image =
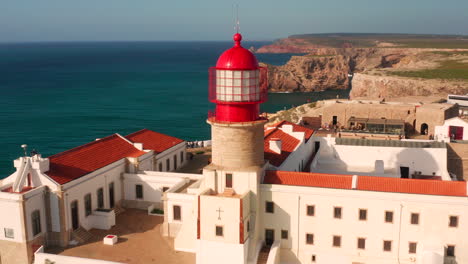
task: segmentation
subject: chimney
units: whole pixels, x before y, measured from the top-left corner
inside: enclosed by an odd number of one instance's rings
[[[282,144],[281,139],[277,138],[271,138],[269,142],[269,148],[274,152],[278,154],[281,154]]]

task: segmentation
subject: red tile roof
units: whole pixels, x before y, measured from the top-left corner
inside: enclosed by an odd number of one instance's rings
[[[50,170],[46,174],[59,184],[64,184],[81,177],[103,167],[127,157],[138,157],[146,153],[137,149],[129,142],[117,134],[116,134],[103,138],[49,157],[50,165]]]
[[[300,142],[298,139],[279,129],[284,125],[292,125],[294,132],[304,132],[306,141],[311,137],[314,131],[311,129],[300,126],[287,121],[281,121],[274,124],[265,130],[264,135],[264,158],[270,162],[273,166],[279,167],[288,157],[296,148]],[[270,143],[268,142],[273,139],[280,139],[282,144],[282,149],[281,154],[276,153],[269,148]]]
[[[294,133],[295,132],[304,132],[306,141],[311,137],[314,132],[314,130],[300,125],[295,124],[291,122],[284,120],[282,121],[281,121],[271,125],[270,127],[281,127],[284,125],[292,125]]]
[[[292,136],[276,128],[271,131],[265,131],[264,144],[264,158],[269,161],[271,165],[277,166],[277,167],[281,165],[294,150],[300,142],[299,140]],[[281,153],[279,154],[270,149],[270,139],[277,139],[281,139]]]
[[[357,176],[357,190],[399,193],[421,194],[430,195],[453,196],[467,196],[467,183],[464,181],[449,181],[433,180],[411,179],[405,179],[369,176]],[[344,175],[317,173],[291,172],[283,171],[267,171],[264,180],[263,184],[277,184],[301,186],[346,189],[352,189],[352,175]]]
[[[403,193],[426,194],[436,195],[459,196],[467,196],[466,182],[458,181],[425,180],[419,179],[406,179],[392,178],[369,176],[359,176],[358,179],[357,189],[360,190]]]
[[[135,143],[143,143],[143,149],[153,150],[157,153],[160,153],[174,146],[184,142],[184,140],[146,129],[141,130],[126,136],[127,139]]]
[[[276,184],[287,185],[304,186],[317,187],[330,188],[347,189],[351,189],[352,183],[352,176],[348,175],[331,174],[315,173],[295,172],[283,171],[267,171],[264,180],[263,184]]]

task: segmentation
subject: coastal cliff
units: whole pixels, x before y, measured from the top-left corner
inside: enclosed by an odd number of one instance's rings
[[[342,55],[309,55],[307,56],[293,56],[284,66],[277,66],[267,65],[269,77],[269,90],[272,92],[288,92],[311,91],[322,91],[328,89],[347,89],[349,86],[348,72],[350,71],[350,66],[346,57]]]
[[[380,76],[368,74],[356,73],[352,81],[352,89],[350,93],[350,98],[362,98],[373,99],[392,98],[404,96],[439,96],[443,98],[448,94],[464,94],[468,92],[468,86],[467,82],[459,81],[451,81],[440,79],[422,79],[388,76]]]
[[[431,49],[409,48],[317,48],[306,55],[300,56],[293,56],[285,65],[279,66],[266,65],[269,71],[269,92],[302,92],[323,91],[329,89],[347,89],[352,87],[350,96],[354,98],[359,97],[374,98],[387,98],[407,96],[417,96],[438,95],[445,97],[447,93],[462,94],[468,93],[468,50],[458,49]],[[353,74],[352,82],[348,76],[349,73]]]

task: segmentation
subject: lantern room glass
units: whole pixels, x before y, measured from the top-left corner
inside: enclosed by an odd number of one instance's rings
[[[216,69],[216,98],[218,101],[235,102],[243,102],[258,101],[260,98],[260,70],[220,70]]]

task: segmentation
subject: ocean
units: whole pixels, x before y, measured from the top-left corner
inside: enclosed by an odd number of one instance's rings
[[[28,43],[0,44],[0,178],[6,177],[14,171],[13,160],[22,155],[21,144],[28,144],[28,151],[35,149],[45,157],[115,133],[124,135],[145,128],[175,136],[187,140],[202,140],[210,138],[209,126],[205,121],[209,110],[215,107],[207,100],[208,68],[215,65],[218,56],[232,45],[231,41],[224,42],[96,42],[62,43]],[[273,112],[309,101],[315,101],[326,98],[346,97],[349,91],[339,90],[313,93],[269,94],[269,101],[261,106],[263,112]],[[256,54],[259,61],[277,65],[285,64],[292,54]],[[270,42],[242,42],[245,47],[259,47]]]

